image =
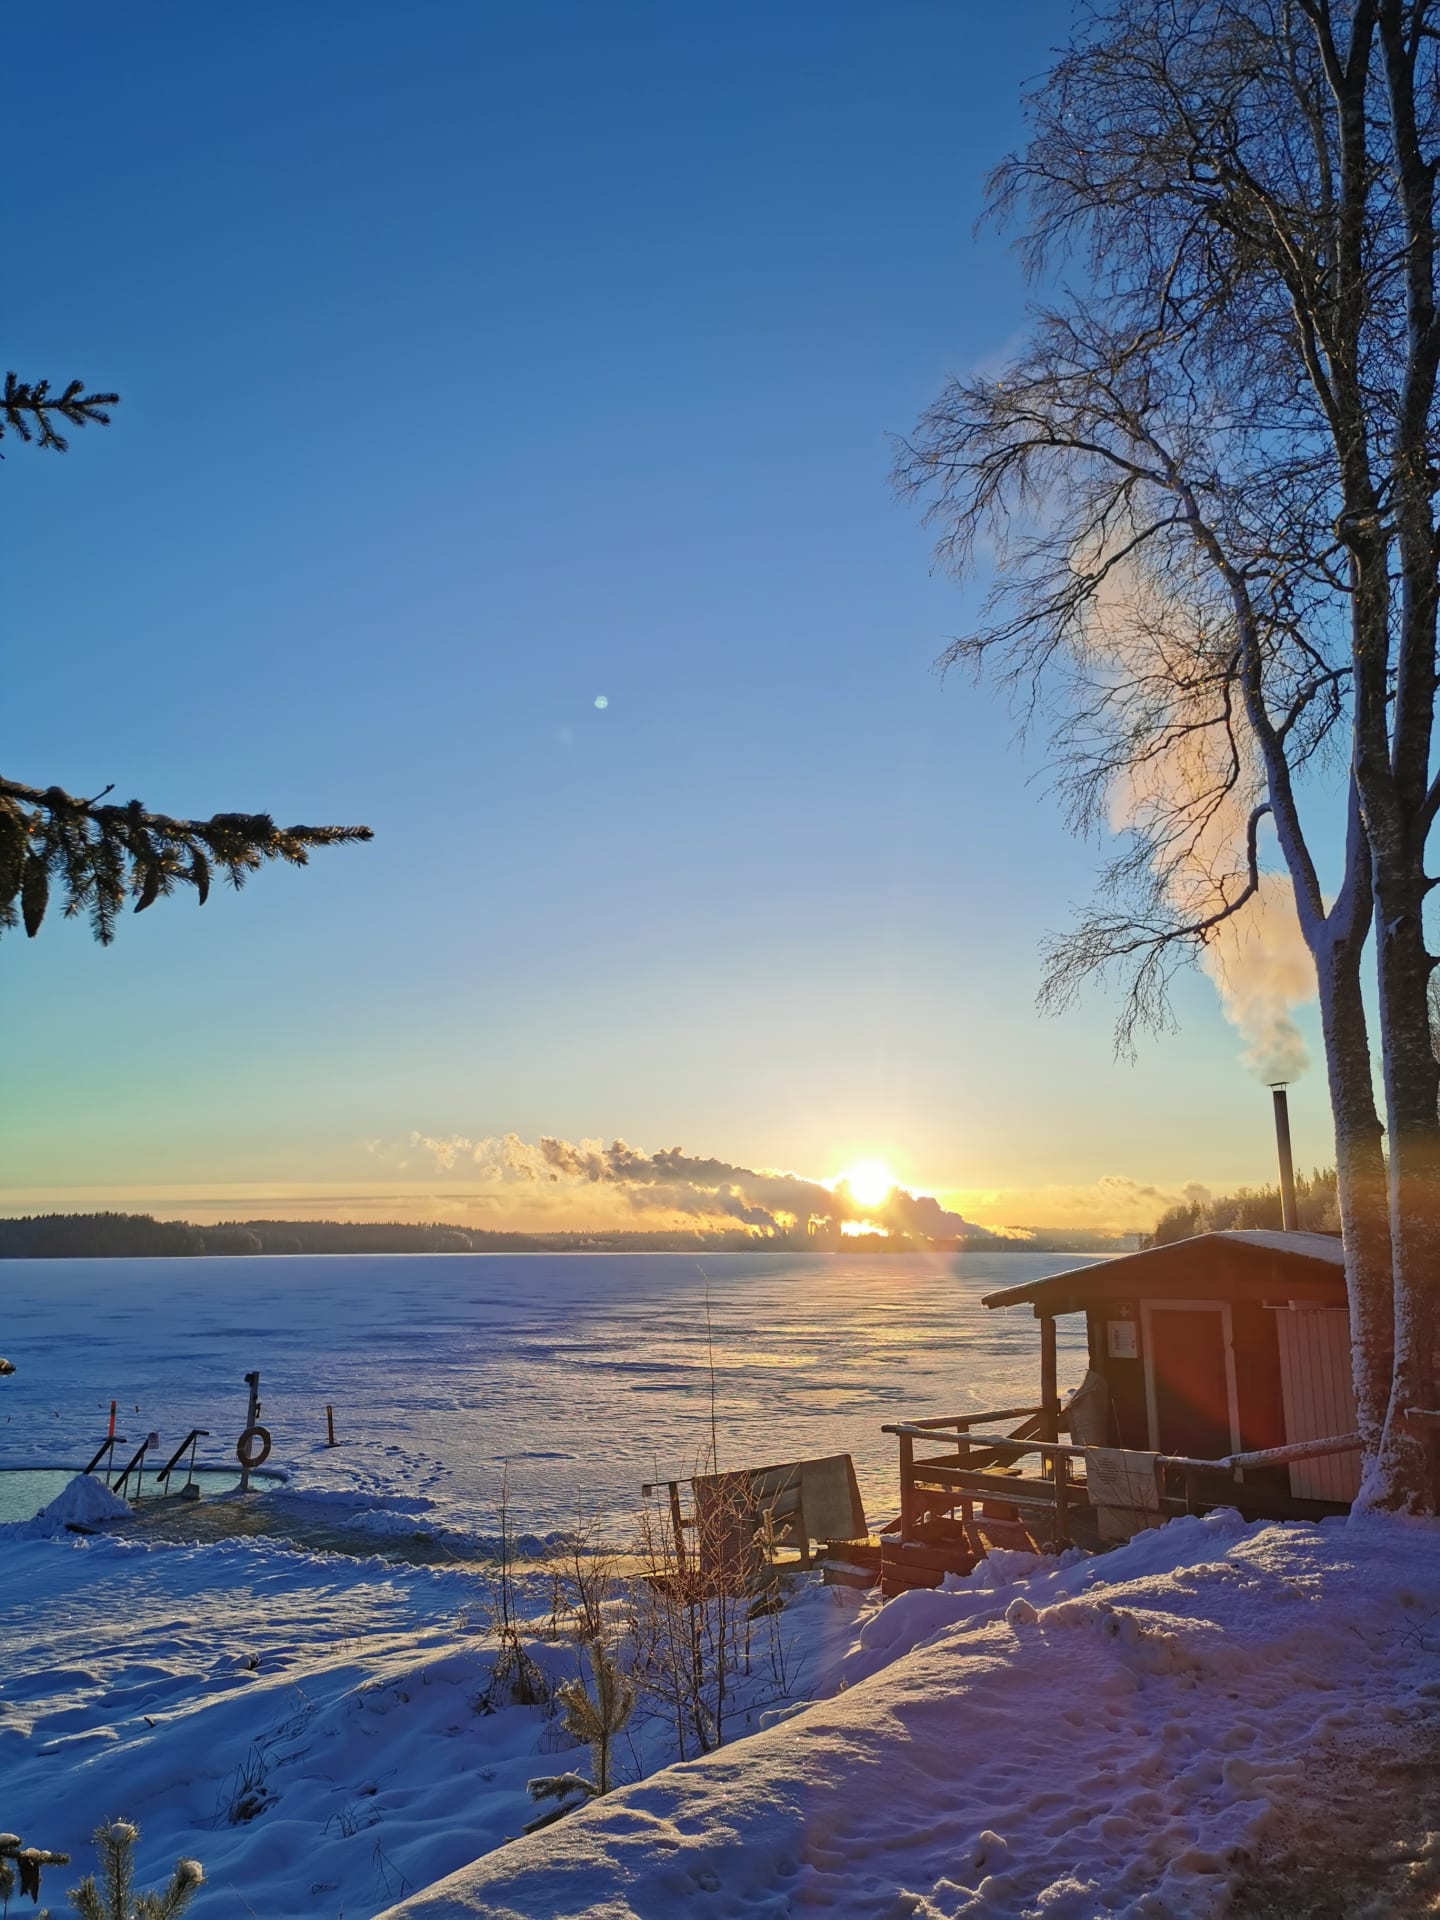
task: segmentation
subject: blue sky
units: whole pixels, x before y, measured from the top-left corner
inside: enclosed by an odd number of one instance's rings
[[[3,131],[11,189],[5,365],[120,390],[116,424],[57,459],[15,448],[0,469],[7,540],[7,772],[183,811],[267,807],[282,819],[368,821],[376,842],[256,879],[243,898],[161,904],[102,954],[76,924],[6,941],[5,1205],[273,1196],[418,1195],[437,1172],[405,1149],[411,1135],[615,1137],[822,1175],[875,1156],[915,1183],[1043,1221],[1104,1180],[1235,1182],[1269,1175],[1268,1111],[1203,980],[1180,992],[1181,1032],[1117,1066],[1102,995],[1062,1023],[1034,1015],[1038,939],[1086,895],[1094,854],[1069,840],[1001,705],[931,664],[975,609],[973,594],[930,572],[929,537],[887,485],[891,448],[947,374],[999,356],[1024,328],[1024,287],[1003,235],[973,235],[985,169],[1021,134],[1019,100],[1069,16],[1047,0],[996,11],[940,3],[679,7],[653,3],[163,9],[33,4],[7,17],[10,66],[68,77],[12,91]],[[1292,1096],[1300,1160],[1329,1157],[1318,1077]]]

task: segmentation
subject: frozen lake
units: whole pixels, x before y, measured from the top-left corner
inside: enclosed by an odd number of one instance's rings
[[[264,1422],[294,1486],[392,1510],[396,1526],[419,1515],[469,1533],[491,1534],[504,1473],[516,1525],[534,1532],[569,1525],[581,1510],[614,1526],[638,1507],[640,1482],[690,1473],[710,1446],[712,1347],[719,1462],[725,1468],[849,1450],[872,1519],[888,1518],[896,1504],[896,1442],[879,1431],[885,1421],[1032,1402],[1038,1390],[1038,1329],[1028,1308],[990,1313],[978,1304],[984,1292],[1084,1263],[1080,1255],[974,1254],[916,1256],[713,1255],[629,1255],[228,1258],[187,1260],[8,1261],[0,1265],[0,1348],[18,1368],[0,1387],[0,1466],[83,1465],[104,1433],[111,1398],[119,1402],[118,1429],[137,1440],[153,1429],[167,1455],[193,1425],[211,1430],[199,1460],[225,1462],[244,1423],[246,1371],[261,1370]],[[1084,1372],[1083,1322],[1060,1323],[1061,1388]],[[334,1403],[340,1448],[325,1448],[325,1404]]]

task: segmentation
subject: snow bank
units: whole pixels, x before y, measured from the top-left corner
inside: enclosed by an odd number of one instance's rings
[[[494,1661],[492,1568],[398,1566],[367,1558],[296,1552],[270,1539],[235,1539],[193,1547],[154,1545],[128,1529],[36,1540],[13,1528],[0,1531],[0,1814],[6,1826],[73,1855],[77,1875],[94,1862],[89,1837],[99,1812],[121,1811],[141,1827],[137,1879],[163,1882],[178,1854],[201,1858],[208,1879],[192,1911],[199,1920],[253,1913],[274,1920],[360,1920],[517,1835],[536,1812],[526,1781],[589,1764],[549,1710],[488,1701]],[[792,1697],[831,1690],[851,1649],[860,1595],[837,1596],[810,1577],[778,1617]],[[547,1638],[552,1588],[540,1573],[518,1579],[520,1614],[536,1623],[526,1651],[555,1684],[585,1669],[574,1640]],[[673,1729],[664,1715],[637,1711],[615,1760],[622,1780],[659,1771],[675,1756]],[[779,1699],[765,1622],[751,1676],[736,1679],[729,1723],[736,1736],[754,1730]]]
[[[1220,1908],[1239,1852],[1295,1842],[1323,1856],[1343,1807],[1374,1815],[1378,1756],[1404,1760],[1417,1731],[1440,1716],[1440,1532],[1399,1525],[1255,1527],[1223,1514],[1173,1523],[1095,1561],[998,1557],[949,1591],[906,1595],[883,1607],[850,1591],[801,1581],[784,1611],[786,1685],[767,1669],[765,1637],[734,1699],[734,1741],[708,1760],[677,1765],[665,1716],[637,1712],[617,1758],[630,1785],[536,1836],[516,1838],[535,1811],[526,1780],[588,1765],[542,1707],[485,1709],[494,1657],[490,1568],[394,1566],[241,1538],[193,1548],[149,1545],[128,1528],[37,1540],[12,1527],[0,1535],[0,1767],[5,1825],[72,1854],[83,1872],[97,1807],[138,1821],[141,1883],[162,1881],[179,1854],[206,1864],[195,1920],[252,1912],[271,1920],[461,1920],[461,1916],[777,1916],[811,1910],[872,1920],[1160,1915],[1199,1920]],[[540,1638],[551,1602],[539,1574],[522,1582],[522,1612],[537,1624],[529,1653],[557,1681],[582,1670],[574,1643]]]
[[[74,1528],[94,1529],[118,1518],[128,1517],[131,1510],[126,1500],[110,1490],[104,1482],[90,1475],[77,1474],[58,1496],[31,1521],[23,1523],[19,1530],[32,1537],[56,1536]]]
[[[839,1671],[837,1695],[705,1760],[675,1766],[492,1854],[385,1912],[384,1920],[559,1920],[559,1916],[778,1916],[812,1909],[857,1920],[949,1920],[972,1915],[1088,1920],[1097,1915],[1218,1916],[1237,1866],[1326,1779],[1332,1762],[1337,1804],[1378,1749],[1392,1753],[1434,1718],[1440,1631],[1440,1531],[1395,1523],[1250,1527],[1226,1512],[1172,1523],[1099,1560],[993,1568],[965,1590],[904,1595],[869,1617]],[[1325,1807],[1312,1812],[1323,1844]]]

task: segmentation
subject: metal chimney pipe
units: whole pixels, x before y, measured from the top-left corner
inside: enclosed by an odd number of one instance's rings
[[[1298,1227],[1297,1207],[1286,1089],[1284,1083],[1272,1087],[1282,1206],[1282,1225],[1285,1232],[1295,1232]]]

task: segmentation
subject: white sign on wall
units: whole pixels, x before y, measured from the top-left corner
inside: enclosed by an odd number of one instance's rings
[[[1138,1353],[1137,1324],[1132,1320],[1108,1320],[1106,1324],[1108,1358],[1137,1359]]]

